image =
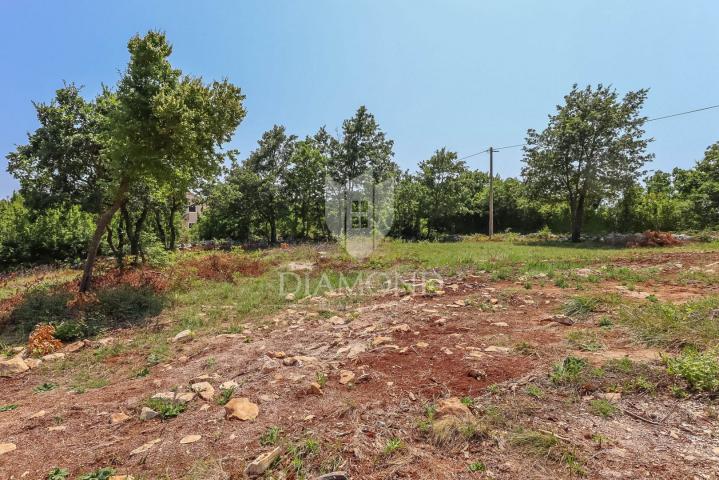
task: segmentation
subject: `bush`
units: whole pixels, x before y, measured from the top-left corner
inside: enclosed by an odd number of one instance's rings
[[[680,356],[666,359],[667,367],[669,373],[680,377],[684,379],[692,390],[713,392],[719,390],[719,362],[717,362],[716,352],[712,351],[701,353],[692,349],[687,349]]]
[[[72,297],[70,293],[66,291],[51,291],[47,289],[38,289],[30,292],[25,296],[23,300],[13,311],[10,316],[10,322],[14,330],[19,334],[23,336],[28,334],[37,324],[56,324],[68,319],[69,315],[67,304]]]
[[[98,311],[108,319],[118,322],[134,322],[149,317],[158,315],[162,309],[163,305],[161,298],[148,288],[136,288],[126,285],[122,285],[115,288],[102,290],[97,293],[98,305]]]

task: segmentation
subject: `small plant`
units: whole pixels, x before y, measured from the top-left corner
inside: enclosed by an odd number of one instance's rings
[[[8,404],[10,405],[6,405],[0,406],[0,412],[5,412],[14,410],[19,406],[16,404]]]
[[[464,405],[471,408],[472,407],[475,405],[475,401],[472,397],[466,396],[464,397],[462,397],[460,401]]]
[[[424,283],[424,293],[427,295],[433,295],[437,294],[440,290],[440,284],[438,280],[434,279],[430,279]]]
[[[605,316],[604,316],[598,321],[598,326],[604,329],[610,329],[613,325],[613,323],[609,317]]]
[[[550,378],[554,384],[569,384],[574,383],[577,381],[587,365],[585,360],[575,357],[570,356],[565,358],[561,364],[556,364],[550,374]]]
[[[35,393],[41,393],[48,392],[56,388],[57,388],[57,384],[55,384],[50,382],[46,382],[34,388]]]
[[[383,454],[387,456],[393,455],[394,453],[403,448],[403,443],[401,439],[397,438],[392,438],[387,441],[383,450]]]
[[[328,380],[327,375],[323,372],[317,372],[316,375],[316,381],[320,386],[320,387],[324,388]]]
[[[593,414],[599,416],[606,418],[612,417],[618,410],[616,406],[612,403],[607,400],[603,399],[595,399],[590,402],[590,409]]]
[[[217,405],[223,405],[227,404],[234,394],[236,388],[231,387],[229,388],[224,388],[220,389],[220,394],[216,400]]]
[[[604,345],[599,340],[596,333],[590,330],[577,330],[570,332],[567,336],[567,342],[574,348],[584,351],[594,352],[603,349]]]
[[[47,476],[47,480],[66,480],[70,475],[67,469],[55,467],[49,472]]]
[[[606,436],[600,433],[595,433],[591,435],[591,440],[596,443],[599,448],[603,448],[601,447],[606,443],[607,443],[608,439]]]
[[[430,432],[432,428],[432,421],[425,418],[421,418],[417,423],[417,427],[420,432],[424,434],[426,434]]]
[[[531,384],[526,387],[526,393],[530,396],[539,399],[543,397],[544,393],[542,389],[538,386],[533,384]]]
[[[93,472],[81,475],[77,480],[108,480],[114,475],[115,471],[113,468],[108,467],[104,467],[97,470]]]
[[[276,445],[278,441],[281,431],[280,427],[275,426],[270,427],[261,435],[259,440],[261,445],[265,446],[272,445]]]
[[[148,367],[144,367],[134,372],[133,376],[136,378],[141,378],[146,376],[150,374],[150,370]]]
[[[496,384],[491,384],[486,387],[487,391],[492,394],[499,394],[501,390],[500,386]]]
[[[567,280],[563,277],[558,277],[560,278],[555,279],[554,284],[556,287],[564,289],[569,287]]]
[[[160,398],[150,398],[146,403],[147,406],[160,414],[163,419],[173,418],[184,412],[187,406],[183,403]]]
[[[526,341],[522,341],[514,345],[514,350],[518,353],[525,356],[530,356],[536,354],[536,350],[534,346]]]
[[[215,357],[208,357],[205,362],[205,367],[206,369],[210,369],[214,368],[217,364],[217,361]]]
[[[468,466],[468,470],[473,473],[486,471],[486,467],[485,464],[481,461],[475,461]]]
[[[595,312],[600,304],[600,300],[594,297],[576,296],[564,304],[563,313],[568,316],[586,316],[593,312]]]
[[[719,364],[717,360],[715,352],[710,351],[702,353],[692,349],[687,349],[678,357],[666,359],[667,369],[670,374],[683,378],[692,390],[712,392],[719,389]]]
[[[425,408],[425,415],[429,420],[433,420],[436,414],[437,408],[436,410],[436,405],[431,403],[432,404],[428,404]]]

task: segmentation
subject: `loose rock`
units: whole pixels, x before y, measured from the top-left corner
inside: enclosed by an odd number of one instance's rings
[[[180,440],[180,444],[187,444],[196,442],[200,440],[201,439],[201,435],[187,435]]]
[[[16,445],[12,443],[0,443],[0,455],[2,455],[10,452],[16,450]]]
[[[122,412],[117,412],[119,413],[112,413],[110,419],[110,423],[114,425],[117,424],[122,423],[132,418],[128,415]]]
[[[30,367],[26,364],[24,360],[18,356],[12,358],[8,360],[0,361],[0,377],[9,377],[13,375],[27,371]]]
[[[131,456],[143,453],[149,451],[152,447],[163,440],[160,438],[158,438],[146,443],[130,452]]]
[[[226,419],[238,419],[244,421],[253,420],[259,415],[259,409],[257,405],[249,401],[249,399],[244,397],[240,398],[233,398],[224,406],[226,413]]]
[[[246,475],[253,477],[261,475],[278,459],[281,453],[281,447],[277,447],[272,450],[261,455],[247,465],[245,471]]]
[[[160,414],[157,412],[148,407],[143,407],[140,414],[140,420],[146,421],[151,420],[158,417]]]
[[[339,383],[343,385],[346,385],[350,383],[355,379],[355,374],[351,371],[347,370],[343,370],[340,372],[340,376]]]
[[[214,397],[215,393],[214,387],[208,382],[198,382],[200,383],[195,383],[191,385],[191,389],[196,393],[203,399],[207,401],[211,401]]]
[[[178,333],[173,337],[172,342],[175,343],[183,343],[191,340],[193,336],[193,332],[191,330],[187,329]]]

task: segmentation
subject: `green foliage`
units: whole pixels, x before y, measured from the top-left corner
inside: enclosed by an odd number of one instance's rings
[[[591,330],[572,330],[567,336],[567,341],[571,347],[584,351],[592,352],[600,350],[604,348],[604,346],[599,339],[597,333]]]
[[[683,346],[689,344],[701,348],[711,348],[716,345],[716,340],[719,336],[719,324],[716,320],[716,313],[719,308],[719,296],[711,295],[703,298],[682,303],[658,302],[646,302],[639,304],[626,305],[620,311],[620,322],[634,330],[641,340],[651,345],[674,346]]]
[[[186,409],[186,405],[181,402],[176,402],[171,400],[159,398],[151,398],[146,401],[146,406],[159,413],[163,419],[173,418],[184,412]]]
[[[57,388],[57,384],[49,382],[46,382],[34,388],[34,393],[43,393],[48,392]]]
[[[114,475],[115,469],[108,467],[103,467],[93,472],[84,474],[78,477],[78,480],[109,480],[110,477]]]
[[[544,393],[542,389],[538,386],[533,384],[531,384],[527,386],[525,390],[528,395],[535,398],[539,399],[543,397]]]
[[[281,429],[276,426],[269,427],[261,436],[259,440],[261,445],[265,446],[272,445],[276,445],[279,439],[281,433]]]
[[[475,461],[468,466],[468,470],[473,473],[486,471],[486,467],[485,464],[481,461]]]
[[[71,294],[66,291],[54,291],[44,288],[33,290],[24,296],[23,300],[12,312],[10,316],[13,327],[24,335],[26,335],[33,329],[35,325],[42,323],[61,323],[67,316],[67,303],[71,298]]]
[[[562,385],[563,384],[571,384],[576,383],[582,373],[587,366],[587,362],[585,360],[575,357],[570,356],[565,358],[562,363],[554,365],[550,377],[553,383]]]
[[[226,388],[220,389],[220,394],[216,400],[217,405],[224,405],[229,402],[229,401],[232,397],[234,395],[235,389],[234,387],[230,388]]]
[[[595,399],[590,402],[590,409],[593,414],[599,416],[606,418],[613,416],[618,410],[616,406],[612,403],[604,399]]]
[[[523,170],[522,174],[534,192],[547,198],[554,198],[560,201],[567,201],[571,213],[572,239],[579,242],[585,215],[585,206],[591,202],[599,202],[633,181],[639,176],[642,165],[653,157],[645,152],[650,140],[644,138],[643,126],[646,119],[639,114],[647,95],[647,90],[630,91],[620,100],[616,91],[600,84],[595,89],[590,86],[581,89],[575,84],[570,92],[564,98],[564,104],[557,107],[557,113],[550,116],[548,127],[543,132],[528,129]]]
[[[19,406],[16,404],[10,404],[8,405],[0,405],[0,412],[5,412],[14,410]]]
[[[47,476],[47,480],[66,480],[69,476],[69,472],[67,469],[55,467],[49,472]]]
[[[395,453],[399,450],[403,448],[404,445],[401,439],[397,438],[392,438],[387,441],[382,452],[384,455],[389,456]]]
[[[719,363],[717,359],[716,351],[699,352],[694,349],[686,349],[682,354],[676,357],[666,359],[667,369],[670,374],[680,377],[686,381],[690,389],[698,391],[716,392],[719,388]]]
[[[570,316],[586,316],[593,312],[595,312],[601,303],[600,299],[598,297],[576,296],[566,302],[563,307],[564,314]]]
[[[100,290],[97,295],[99,303],[99,312],[107,318],[119,322],[136,322],[139,320],[159,314],[162,309],[163,305],[162,299],[156,295],[153,291],[148,288],[137,288],[126,285],[121,285],[117,287]]]

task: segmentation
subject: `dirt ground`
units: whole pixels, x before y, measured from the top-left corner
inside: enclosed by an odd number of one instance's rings
[[[553,387],[547,376],[553,365],[569,355],[587,358],[593,364],[623,358],[658,366],[659,352],[635,341],[629,332],[618,326],[601,335],[605,347],[595,352],[576,351],[566,340],[567,333],[580,329],[600,330],[592,316],[569,325],[549,320],[577,290],[539,282],[526,290],[521,282],[493,281],[488,274],[463,273],[443,280],[442,293],[433,295],[385,293],[342,308],[334,295],[298,301],[288,310],[256,321],[245,331],[196,337],[186,343],[172,343],[172,360],[152,367],[148,375],[137,378],[131,375],[132,351],[102,359],[117,373],[108,385],[76,394],[60,388],[38,393],[36,387],[49,379],[47,369],[40,367],[14,377],[0,379],[0,405],[17,404],[17,409],[0,413],[0,442],[14,443],[18,449],[0,456],[0,479],[44,479],[53,467],[65,467],[74,476],[105,466],[138,478],[244,478],[246,464],[275,446],[259,443],[269,427],[279,427],[282,457],[264,478],[314,478],[329,471],[343,471],[351,479],[523,479],[570,478],[580,475],[600,479],[719,479],[719,428],[712,398],[695,396],[678,400],[665,391],[624,394],[616,402],[620,413],[607,418],[590,413],[590,401],[602,393],[588,389],[572,392]],[[670,253],[633,260],[621,259],[613,264],[633,268],[657,267],[659,274],[629,289],[613,281],[591,282],[581,294],[612,292],[632,298],[650,295],[675,303],[718,292],[719,285],[679,284],[671,279],[692,267],[702,268],[719,260],[717,253]],[[175,419],[142,421],[138,415],[147,398],[159,392],[187,391],[197,379],[210,382],[219,396],[219,384],[231,380],[240,385],[233,394],[258,404],[259,414],[254,421],[226,420],[224,406],[195,397]],[[477,419],[492,419],[489,434],[438,445],[420,426],[428,406],[448,397],[472,397],[466,402]],[[511,440],[521,430],[547,433],[557,439],[562,459],[549,452],[535,453]],[[133,330],[113,331],[111,343],[131,341]],[[566,451],[582,464],[582,472],[568,468]],[[340,371],[352,371],[355,380],[341,385]],[[542,388],[541,398],[526,394],[528,384]],[[129,419],[111,424],[111,414],[126,413]],[[133,450],[157,439],[146,451],[132,454]],[[470,472],[470,465],[481,461],[484,471]],[[166,328],[167,317],[158,317],[156,329]],[[192,443],[180,443],[188,435],[202,436]],[[318,447],[301,449],[310,438]],[[400,441],[396,450],[387,446],[394,438]],[[311,382],[320,383],[321,391],[312,391]]]

